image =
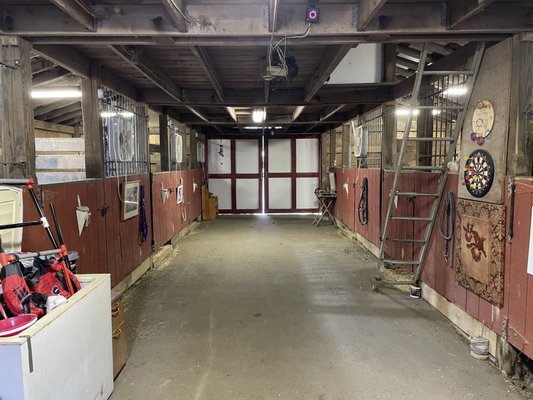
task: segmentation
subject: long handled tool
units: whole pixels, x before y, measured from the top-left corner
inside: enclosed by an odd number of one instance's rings
[[[36,208],[40,217],[40,220],[52,244],[53,248],[59,248],[58,244],[54,237],[49,225],[48,221],[45,215],[44,216],[44,211],[39,201],[33,188],[35,184],[35,180],[31,179],[0,179],[0,185],[4,185],[15,186],[25,185]]]
[[[64,277],[67,287],[68,291],[72,296],[75,292],[70,277],[70,272],[71,268],[66,245],[65,245],[63,236],[58,217],[55,208],[54,204],[50,204],[50,208],[58,237],[59,243],[61,265],[63,270]]]

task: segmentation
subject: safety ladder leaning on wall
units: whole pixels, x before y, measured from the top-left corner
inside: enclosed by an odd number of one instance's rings
[[[392,188],[389,194],[388,208],[380,244],[380,250],[378,264],[378,271],[373,286],[375,292],[380,285],[418,285],[428,246],[441,198],[445,188],[448,174],[448,164],[455,154],[456,145],[462,129],[467,107],[470,101],[474,84],[476,80],[485,48],[485,43],[480,41],[473,56],[470,69],[466,71],[442,71],[426,69],[427,45],[423,46],[418,65],[400,150],[395,168]],[[464,85],[465,93],[461,104],[444,106],[419,105],[419,96],[424,77],[452,76],[461,75],[466,77]],[[442,137],[410,137],[411,128],[414,110],[433,109],[435,108],[456,110],[459,112],[453,133]],[[410,141],[425,142],[448,142],[449,146],[442,164],[408,166],[403,164],[407,146]],[[402,191],[400,187],[401,174],[414,171],[440,172],[436,193],[410,191]],[[429,216],[409,216],[393,215],[397,198],[404,196],[409,198],[424,197],[433,199]],[[414,238],[397,238],[389,236],[392,221],[414,221],[424,223],[423,237],[418,239]],[[418,255],[413,254],[413,259],[397,259],[387,258],[385,252],[386,242],[400,242],[420,245]],[[393,281],[384,279],[385,265],[394,266],[408,265],[415,266],[412,280]]]

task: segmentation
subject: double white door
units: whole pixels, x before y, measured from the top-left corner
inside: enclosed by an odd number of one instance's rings
[[[263,212],[274,213],[315,212],[318,206],[314,192],[320,181],[320,143],[318,137],[266,138],[259,137],[242,139],[232,138],[209,139],[207,151],[207,168],[209,191],[218,196],[219,211],[229,213],[259,213]]]

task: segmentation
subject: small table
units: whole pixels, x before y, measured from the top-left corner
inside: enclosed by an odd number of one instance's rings
[[[326,216],[331,223],[335,226],[335,221],[331,213],[331,209],[335,201],[336,197],[336,192],[326,192],[320,189],[316,189],[315,194],[319,202],[319,211],[318,215],[314,218],[313,224],[318,227],[323,218]]]

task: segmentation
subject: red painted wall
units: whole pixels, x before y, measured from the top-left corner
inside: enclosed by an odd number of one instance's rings
[[[152,188],[153,196],[154,225],[154,236],[155,248],[158,249],[171,239],[201,214],[201,200],[202,170],[194,170],[190,171],[185,171],[165,172],[153,174]],[[176,190],[181,181],[184,187],[184,202],[177,205]],[[171,189],[170,197],[164,203],[161,194],[161,189]]]
[[[52,220],[49,210],[50,202],[55,205],[68,249],[79,252],[78,269],[80,273],[111,273],[112,286],[116,285],[152,254],[152,231],[151,208],[153,203],[153,214],[156,221],[153,228],[156,249],[174,236],[168,230],[167,218],[176,223],[175,234],[201,214],[201,192],[202,170],[168,172],[154,175],[154,183],[150,186],[150,178],[148,174],[128,176],[128,181],[139,180],[145,189],[146,214],[149,226],[149,233],[146,242],[141,240],[139,216],[121,222],[121,202],[119,197],[124,177],[89,180],[78,182],[44,185],[36,188],[37,195],[44,205],[46,216],[51,224]],[[42,227],[28,227],[23,230],[22,248],[26,251],[38,251],[53,248]],[[78,204],[77,199],[78,194],[82,205],[88,206],[92,212],[90,224],[79,236],[75,210]],[[24,193],[24,221],[37,220],[38,215],[28,193]],[[171,197],[163,207],[159,185],[155,184],[161,179],[166,179],[174,185]],[[183,178],[185,205],[176,205],[176,184],[178,175]],[[182,222],[181,209],[187,207],[186,220]],[[196,190],[193,194],[193,182],[197,183]],[[153,191],[152,199],[150,187],[159,189]]]
[[[533,204],[533,180],[517,180],[514,225],[514,237],[511,243],[507,240],[505,254],[505,279],[503,308],[499,309],[457,283],[455,265],[447,265],[443,255],[445,241],[440,236],[437,223],[435,224],[422,273],[422,280],[440,294],[497,333],[501,334],[503,321],[508,319],[510,343],[533,359],[533,318],[527,318],[533,311],[533,276],[527,274],[527,269],[531,216]],[[378,247],[382,227],[375,219],[380,212],[384,222],[388,204],[388,195],[392,185],[393,173],[384,173],[381,210],[376,200],[379,196],[380,170],[371,169],[350,169],[334,168],[338,195],[334,209],[334,217]],[[426,192],[436,191],[438,174],[420,173],[402,175],[402,190]],[[396,215],[416,215],[420,216],[429,215],[431,199],[417,198],[410,201],[405,198],[399,198]],[[356,215],[362,179],[365,175],[369,179],[369,225],[361,226]],[[390,231],[390,236],[420,238],[424,227],[421,222],[394,221]],[[387,243],[386,250],[391,257],[407,258],[417,254],[419,249],[414,245],[402,243]],[[458,174],[450,174],[445,191],[451,191],[457,195]],[[508,234],[509,222],[510,198],[505,195],[506,215],[506,231]],[[342,185],[347,182],[349,191],[347,195]]]

